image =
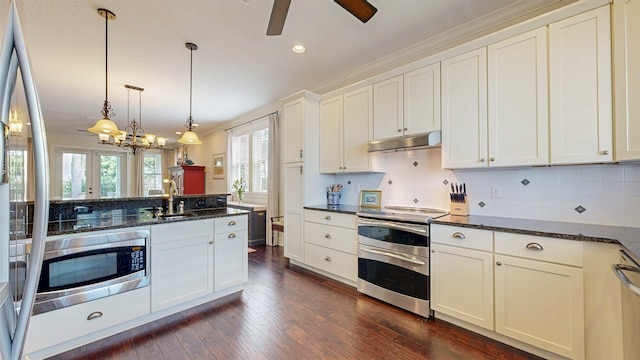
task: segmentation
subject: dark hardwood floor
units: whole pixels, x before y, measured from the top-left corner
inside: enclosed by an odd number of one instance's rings
[[[289,264],[283,253],[282,247],[275,248],[260,246],[257,251],[249,254],[249,281],[244,291],[197,307],[61,354],[50,359],[166,359],[396,359],[538,359],[532,355],[475,334],[442,321],[426,319],[360,294],[351,287]]]

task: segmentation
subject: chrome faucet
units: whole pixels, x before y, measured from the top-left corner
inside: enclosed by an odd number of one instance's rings
[[[169,185],[169,190],[168,205],[167,214],[170,215],[174,214],[173,205],[173,196],[175,192],[177,192],[175,180],[163,179],[163,183],[168,183]]]

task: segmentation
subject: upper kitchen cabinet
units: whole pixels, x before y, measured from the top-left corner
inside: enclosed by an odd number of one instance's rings
[[[548,86],[546,26],[488,46],[488,162],[489,166],[506,166],[545,165],[549,162]]]
[[[570,164],[613,161],[612,124],[611,44],[610,16],[609,6],[604,6],[549,25],[550,111],[551,164]]]
[[[402,135],[404,127],[403,122],[403,75],[398,76],[373,84],[374,118],[374,139],[380,139],[398,136]]]
[[[618,0],[613,3],[613,36],[615,86],[615,157],[616,161],[633,160],[640,160],[640,100],[640,50],[640,0]]]
[[[367,143],[373,139],[373,120],[372,87],[367,86],[320,102],[320,173],[363,172],[370,172],[374,171],[373,155],[367,152]]]
[[[440,101],[440,63],[436,63],[407,73],[403,75],[404,85],[404,112],[403,135],[409,135],[434,131],[441,129]]]
[[[287,163],[304,161],[306,141],[312,141],[311,136],[306,136],[311,130],[317,130],[318,106],[319,96],[304,90],[300,96],[291,101],[284,104],[283,124],[284,132],[283,140],[284,142],[284,162]],[[314,129],[307,129],[311,125]],[[312,133],[317,137],[317,132]]]
[[[442,168],[468,168],[486,166],[487,156],[487,59],[486,48],[483,47],[442,61],[442,82],[441,86],[442,96]]]

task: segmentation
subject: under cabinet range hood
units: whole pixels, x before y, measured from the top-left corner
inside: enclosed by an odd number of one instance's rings
[[[441,146],[441,130],[437,130],[431,132],[413,135],[401,136],[403,137],[390,138],[372,141],[368,143],[368,152],[387,152],[404,150],[415,149],[433,148]]]

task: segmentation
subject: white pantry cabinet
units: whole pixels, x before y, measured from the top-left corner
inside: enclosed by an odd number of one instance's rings
[[[549,25],[550,117],[551,164],[571,164],[601,162],[609,162],[613,160],[611,56],[610,6],[604,6]]]
[[[298,97],[284,104],[283,119],[283,129],[284,155],[284,163],[297,162],[304,161],[306,150],[314,151],[314,143],[307,143],[314,140],[307,135],[310,133],[317,137],[317,133],[318,103],[319,99],[317,95],[304,90]]]
[[[544,165],[549,163],[549,126],[548,113],[547,28],[543,27],[488,46],[488,162],[489,166],[507,166]]]
[[[640,0],[616,0],[613,4],[613,35],[615,90],[615,152],[614,156],[616,161],[635,160],[640,160],[640,100],[640,52]]]
[[[303,174],[304,168],[302,163],[293,163],[289,164],[285,164],[284,177],[285,188],[284,197],[284,214],[286,227],[284,234],[284,256],[290,259],[304,262],[303,216],[304,179]]]
[[[240,216],[226,217],[214,219],[214,227],[215,231],[214,244],[214,291],[220,291],[236,285],[242,284],[248,280],[248,217],[244,215]]]
[[[319,147],[320,173],[363,172],[370,172],[374,171],[373,155],[367,151],[369,141],[373,140],[373,120],[372,87],[367,86],[320,102],[320,142]]]
[[[154,312],[213,293],[213,263],[214,223],[212,219],[197,220],[155,225],[151,226],[151,311]]]
[[[441,88],[442,94],[442,166],[449,169],[487,166],[487,60],[486,47],[441,61],[442,78]]]

